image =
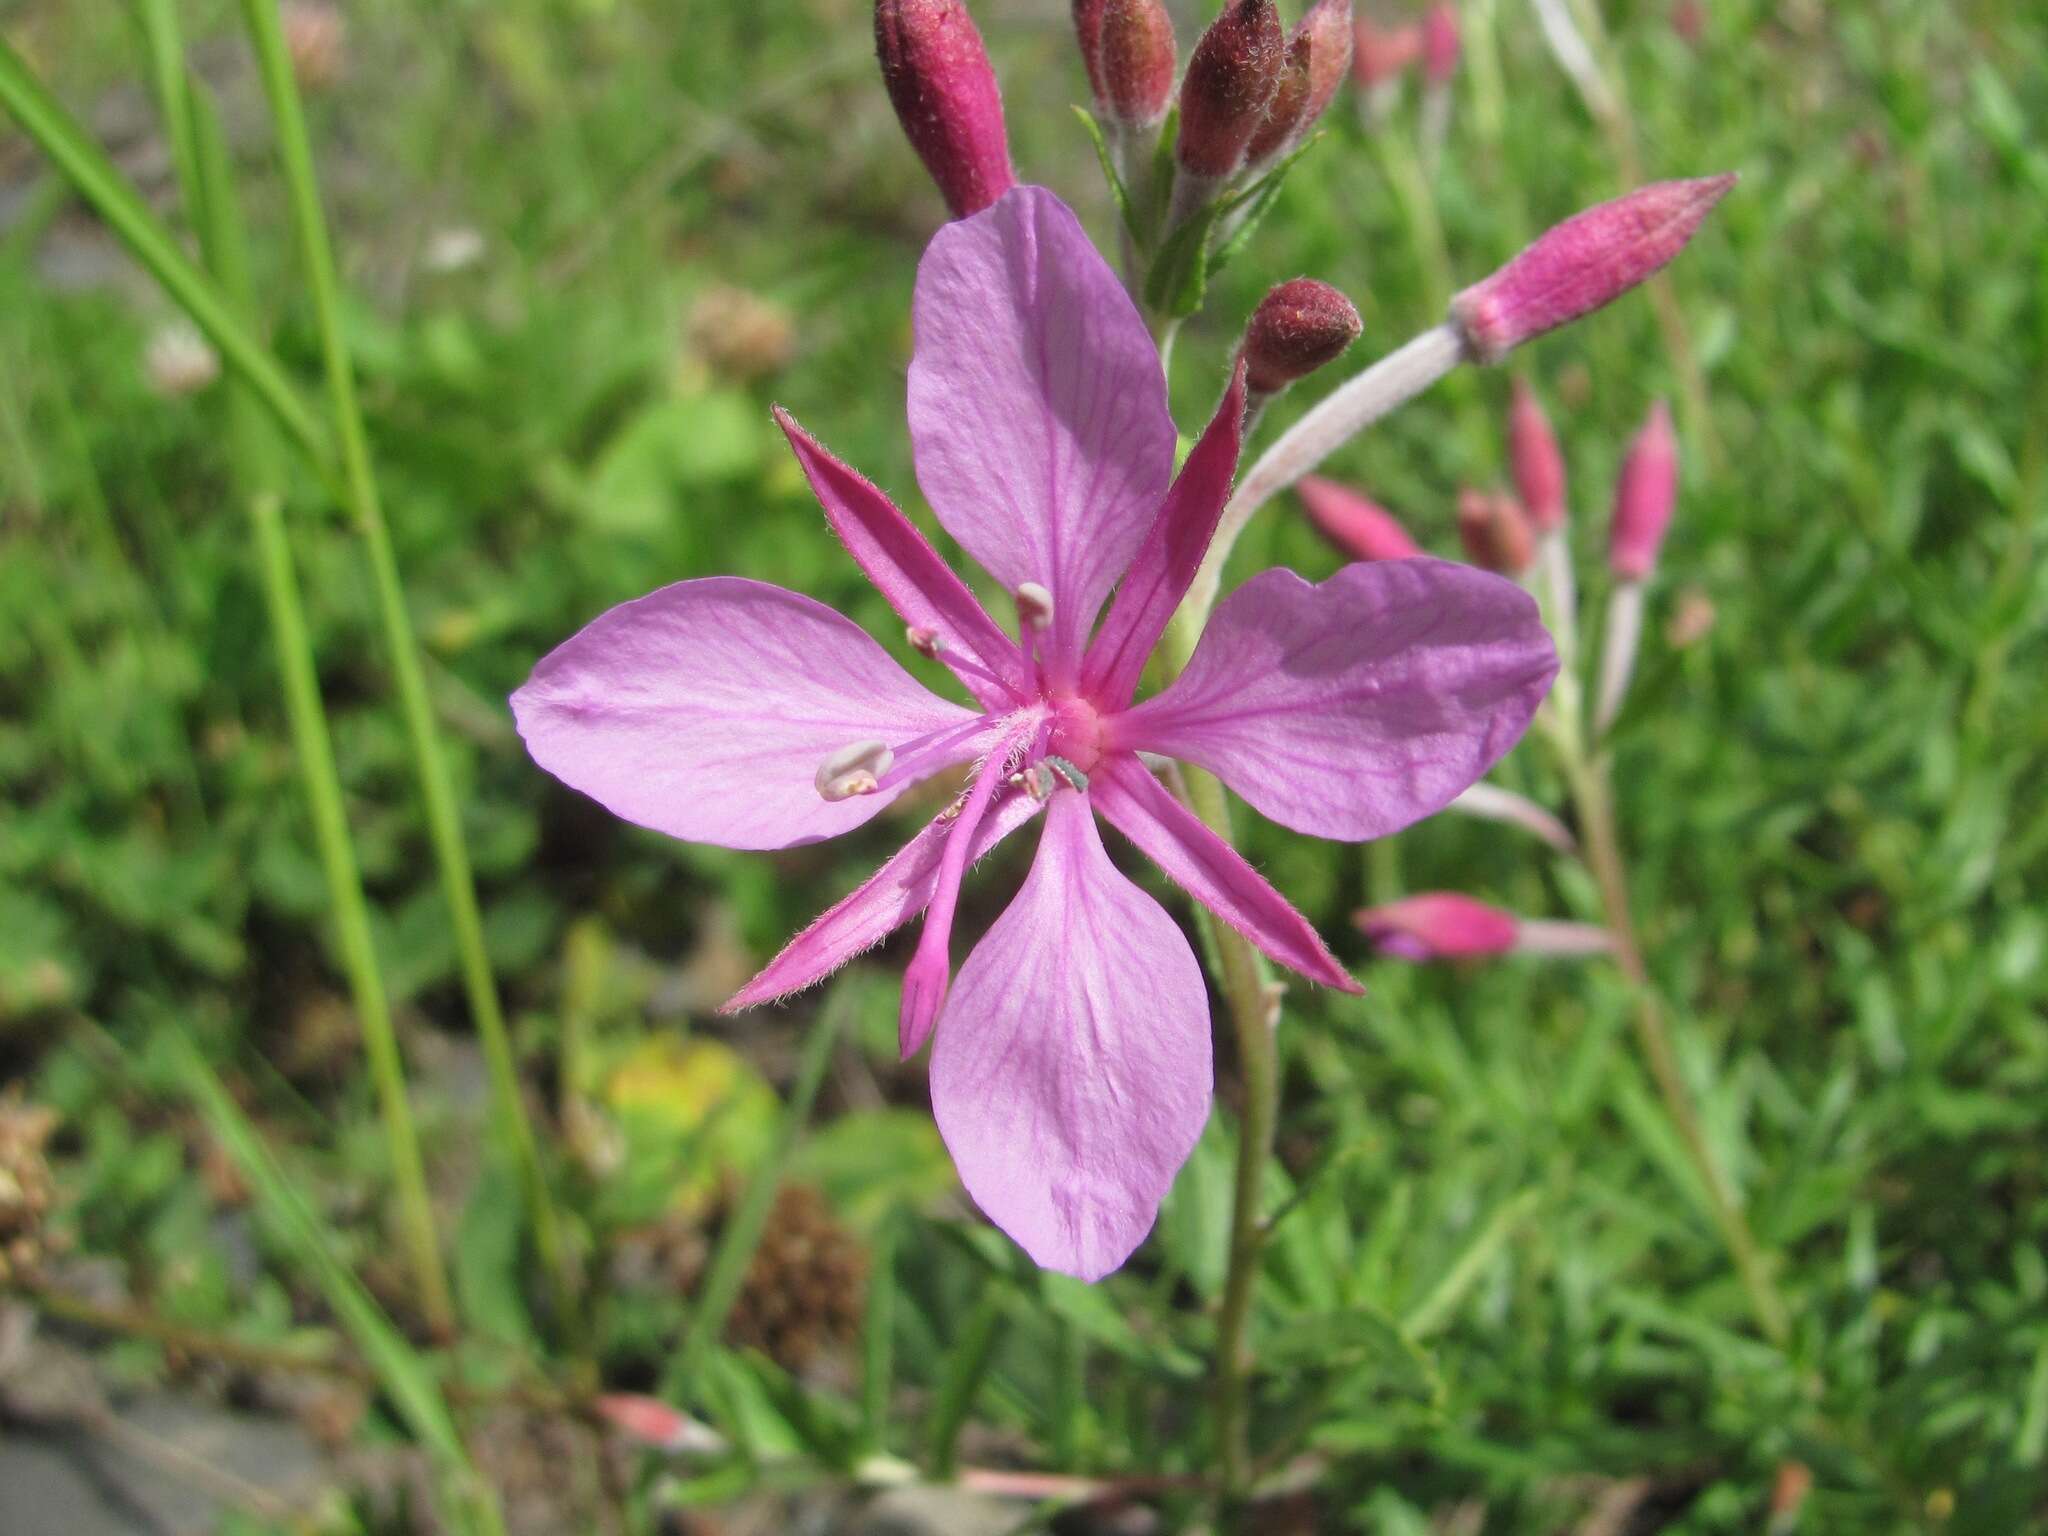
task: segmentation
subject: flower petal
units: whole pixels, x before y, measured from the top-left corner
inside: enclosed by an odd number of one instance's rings
[[[1388,834],[1438,810],[1485,773],[1522,735],[1557,672],[1556,651],[1530,596],[1506,580],[1461,564],[1417,558],[1347,567],[1317,586],[1281,568],[1254,576],[1218,607],[1183,675],[1173,685],[1108,723],[1115,747],[1153,751],[1208,767],[1268,818],[1311,835],[1359,841]]]
[[[1156,350],[1132,302],[1071,211],[1052,192],[1029,186],[1014,189],[989,209],[940,229],[920,263],[914,305],[916,347],[909,373],[908,411],[918,479],[941,523],[1008,591],[1030,581],[1050,590],[1055,603],[1048,647],[1056,682],[1071,682],[1084,640],[1102,603],[1141,545],[1172,475],[1176,438]]]
[[[1221,404],[1172,485],[1089,651],[1084,668],[1084,688],[1109,711],[1129,704],[1149,656],[1200,568],[1229,495],[1241,447],[1247,373],[1241,359]]]
[[[975,714],[925,691],[864,631],[821,603],[771,585],[735,577],[679,582],[607,611],[542,659],[511,701],[521,735],[537,764],[623,818],[685,840],[752,849],[780,848],[833,836],[864,823],[916,780],[912,774],[880,792],[827,802],[818,791],[816,773],[827,756],[870,739],[894,748],[939,729],[971,725]],[[926,772],[976,756],[985,743],[972,731],[922,765]]]
[[[1189,1155],[1207,1117],[1212,1080],[1207,998],[1202,975],[1184,936],[1164,911],[1109,863],[1084,795],[1063,789],[1053,794],[1035,865],[1019,894],[962,966],[940,1021],[929,1068],[935,1117],[967,1189],[982,1210],[1041,1266],[1093,1280],[1117,1268],[1146,1236],[1177,1170]]]
[[[954,668],[962,683],[985,706],[999,707],[1016,702],[1028,683],[1017,644],[993,621],[967,586],[910,521],[882,491],[811,438],[787,412],[778,407],[773,411],[833,528],[861,568],[909,627],[932,630],[941,643],[939,658]],[[965,657],[1009,686],[1009,694],[980,675],[956,666],[962,651]]]
[[[1120,754],[1102,759],[1091,778],[1090,798],[1095,808],[1197,900],[1244,935],[1269,958],[1321,984],[1354,994],[1362,990],[1331,954],[1312,925],[1232,847],[1208,828],[1133,756]]]
[[[929,903],[936,889],[944,853],[958,821],[949,815],[936,818],[866,882],[823,914],[785,946],[776,958],[719,1009],[724,1014],[783,998],[810,986],[916,917]],[[977,862],[1005,837],[1028,821],[1041,805],[1019,788],[1001,792],[974,831],[967,862]]]

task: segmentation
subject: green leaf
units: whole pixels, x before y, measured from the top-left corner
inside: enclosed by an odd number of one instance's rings
[[[1199,310],[1205,297],[1209,265],[1209,241],[1227,204],[1219,200],[1198,211],[1173,231],[1154,259],[1145,282],[1145,302],[1153,311],[1171,318],[1184,318]]]
[[[1126,229],[1133,240],[1143,244],[1144,231],[1128,190],[1116,168],[1100,124],[1088,110],[1076,105],[1073,110],[1081,121],[1094,147],[1098,161]]]
[[[1211,280],[1242,252],[1275,204],[1285,179],[1294,166],[1323,135],[1318,134],[1303,144],[1252,185],[1226,202],[1225,217],[1218,222],[1228,226],[1228,233],[1209,252],[1205,279]]]

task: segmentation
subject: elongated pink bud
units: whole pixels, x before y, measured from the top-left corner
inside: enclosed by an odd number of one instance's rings
[[[1382,954],[1414,962],[1488,956],[1510,952],[1516,947],[1519,925],[1515,915],[1456,892],[1429,892],[1358,912],[1353,921]]]
[[[1425,79],[1432,86],[1446,86],[1456,73],[1461,53],[1461,34],[1456,8],[1449,0],[1436,0],[1426,12],[1422,22],[1421,46]]]
[[[1339,357],[1362,333],[1362,320],[1355,306],[1343,293],[1325,282],[1303,277],[1277,285],[1264,297],[1248,324],[1242,348],[1247,370],[1247,390],[1252,397],[1271,396]]]
[[[1180,119],[1175,149],[1177,164],[1186,172],[1205,179],[1227,178],[1240,169],[1278,89],[1286,43],[1274,0],[1233,0],[1205,33],[1192,52],[1180,93]]]
[[[1736,182],[1733,173],[1704,178],[1659,182],[1582,212],[1551,229],[1492,275],[1462,292],[1452,301],[1451,318],[1480,362],[1496,362],[1519,344],[1604,306],[1657,272],[1683,249],[1711,209]]]
[[[1329,105],[1349,68],[1352,46],[1351,0],[1317,0],[1289,36],[1281,76],[1271,106],[1247,149],[1246,162],[1252,168],[1262,168],[1301,142]]]
[[[1360,561],[1400,560],[1420,555],[1421,549],[1391,513],[1362,494],[1337,482],[1316,476],[1306,476],[1294,487],[1309,517],[1318,530],[1343,552]]]
[[[1098,100],[1107,116],[1125,126],[1142,129],[1155,128],[1164,118],[1172,102],[1178,53],[1172,21],[1161,0],[1104,0],[1100,7],[1098,54],[1099,77]]]
[[[1392,28],[1382,28],[1368,17],[1359,17],[1355,25],[1352,64],[1353,78],[1361,88],[1369,91],[1378,86],[1393,81],[1415,64],[1422,52],[1422,33],[1420,25],[1414,23]]]
[[[1609,564],[1614,573],[1626,580],[1641,581],[1651,574],[1674,511],[1677,488],[1677,445],[1668,406],[1661,399],[1653,406],[1648,419],[1627,452],[1618,477],[1609,547]]]
[[[1498,574],[1518,577],[1532,565],[1535,551],[1534,536],[1528,517],[1513,497],[1500,493],[1487,493],[1468,489],[1460,493],[1458,511],[1458,531],[1469,558],[1474,564]]]
[[[979,33],[962,0],[877,0],[874,21],[877,53],[887,90],[904,130],[957,219],[989,207],[1015,184],[997,81]]]
[[[1100,68],[1099,55],[1102,14],[1107,0],[1072,0],[1072,15],[1077,41],[1094,99],[1099,106],[1106,106],[1106,96]]]
[[[1278,84],[1264,118],[1246,149],[1245,160],[1248,166],[1257,168],[1276,158],[1295,141],[1304,121],[1310,90],[1310,42],[1298,32],[1288,39]]]
[[[1533,391],[1521,379],[1515,381],[1509,420],[1509,443],[1512,471],[1522,505],[1537,533],[1547,533],[1561,526],[1566,519],[1566,480],[1562,455],[1548,419]]]

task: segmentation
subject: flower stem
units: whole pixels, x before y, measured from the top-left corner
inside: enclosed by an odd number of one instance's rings
[[[243,0],[243,10],[270,106],[317,322],[340,453],[345,502],[368,550],[380,612],[451,922],[465,991],[487,1061],[498,1123],[512,1151],[541,1263],[563,1324],[574,1322],[574,1289],[559,1227],[522,1097],[516,1065],[485,946],[478,902],[457,806],[425,682],[419,650],[378,491],[343,330],[339,286],[301,103],[282,32],[276,0]]]
[[[1681,1073],[1663,1008],[1649,977],[1631,911],[1625,866],[1614,821],[1611,788],[1604,760],[1588,762],[1582,754],[1569,749],[1561,754],[1580,820],[1586,858],[1599,889],[1609,928],[1614,933],[1616,958],[1634,992],[1632,1020],[1645,1061],[1707,1197],[1711,1213],[1736,1268],[1758,1326],[1772,1344],[1784,1349],[1792,1337],[1787,1312],[1770,1278],[1768,1264],[1709,1145],[1700,1115]]]

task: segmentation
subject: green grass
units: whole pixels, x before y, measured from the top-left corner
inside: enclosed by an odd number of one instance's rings
[[[1671,275],[1711,402],[1713,450],[1681,416],[1684,488],[1614,766],[1639,915],[1689,1080],[1794,1317],[1789,1355],[1764,1345],[1629,1034],[1627,992],[1605,968],[1520,963],[1427,972],[1372,962],[1345,919],[1372,889],[1458,888],[1529,913],[1596,918],[1592,884],[1518,836],[1444,817],[1404,834],[1378,863],[1241,818],[1252,855],[1362,972],[1364,999],[1296,998],[1287,1019],[1277,1201],[1314,1168],[1276,1232],[1256,1315],[1259,1448],[1315,1456],[1328,1528],[1404,1534],[1477,1499],[1489,1533],[1569,1529],[1596,1478],[1657,1480],[1637,1530],[1757,1532],[1780,1463],[1812,1468],[1806,1531],[2021,1530],[2043,1520],[2048,1468],[2048,707],[2042,703],[2048,450],[2048,38],[2018,4],[1715,5],[1696,49],[1647,1],[1603,7],[1651,175],[1740,171],[1742,181]],[[602,607],[677,577],[727,571],[778,581],[843,606],[894,647],[898,629],[828,537],[766,415],[773,399],[894,494],[915,500],[901,410],[912,270],[941,209],[887,113],[858,0],[747,7],[569,0],[433,7],[374,0],[350,8],[351,73],[308,107],[339,252],[364,413],[516,1045],[587,1267],[707,1160],[755,1167],[776,1122],[629,1128],[623,1167],[572,1155],[572,1115],[649,1036],[730,1039],[785,1091],[812,1011],[716,1022],[682,967],[767,953],[886,854],[910,822],[772,857],[684,847],[621,827],[552,785],[520,753],[502,702],[538,655]],[[140,1300],[188,1323],[259,1337],[289,1325],[290,1249],[251,1286],[202,1252],[208,1200],[186,1167],[168,1019],[193,1032],[373,1278],[389,1181],[366,1074],[307,1052],[321,1007],[344,991],[244,516],[233,497],[222,392],[165,402],[143,383],[141,347],[168,309],[141,285],[53,286],[36,271],[85,227],[65,203],[50,236],[0,242],[0,1054],[67,1115],[68,1221],[84,1248],[124,1259]],[[1096,1291],[1028,1273],[1005,1243],[945,1215],[918,1117],[876,1119],[850,1081],[914,1104],[919,1084],[890,1065],[890,978],[866,997],[793,1166],[889,1241],[892,1413],[871,1445],[857,1381],[803,1388],[755,1356],[718,1350],[690,1401],[749,1454],[685,1486],[709,1496],[791,1469],[999,1443],[1056,1472],[1201,1474],[1208,1452],[1192,1423],[1228,1218],[1230,1115],[1219,1115],[1140,1262]],[[470,1031],[370,579],[356,536],[305,476],[286,508],[385,981],[414,1041]],[[1371,357],[1437,320],[1415,241],[1346,103],[1175,353],[1182,423],[1207,414],[1238,323],[1268,282],[1308,272],[1359,298]],[[1498,0],[1499,111],[1461,110],[1436,193],[1455,281],[1479,278],[1548,222],[1621,189],[1609,143],[1548,57],[1526,6]],[[681,1298],[608,1293],[571,1327],[538,1294],[505,1176],[439,1188],[468,1340],[442,1366],[465,1379],[650,1385],[688,1324]],[[1678,390],[1652,304],[1640,294],[1512,360],[1545,394],[1565,446],[1589,596],[1615,464],[1652,397]],[[1457,485],[1503,479],[1507,372],[1460,374],[1332,461],[1447,553]],[[190,3],[183,19],[226,104],[265,323],[308,400],[320,381],[319,334],[232,6]],[[1005,87],[1018,163],[1114,234],[1091,148],[1067,107],[1083,90],[1060,3],[977,5]],[[0,24],[73,110],[148,84],[148,56],[123,8],[26,3],[0,8]],[[794,357],[766,379],[722,371],[689,336],[692,306],[720,283],[744,284],[795,317]],[[1252,525],[1232,570],[1337,563],[1283,501]],[[463,1163],[463,1110],[425,1093],[429,1167]],[[1007,851],[970,885],[963,922],[992,918],[1028,848]],[[1713,631],[1675,651],[1661,627],[1682,587],[1712,599]],[[438,230],[483,234],[477,267],[435,274],[420,259]],[[1501,777],[1553,804],[1563,792],[1531,744]],[[30,187],[38,162],[0,137],[0,182]],[[1322,388],[1312,380],[1268,416],[1268,438]]]

